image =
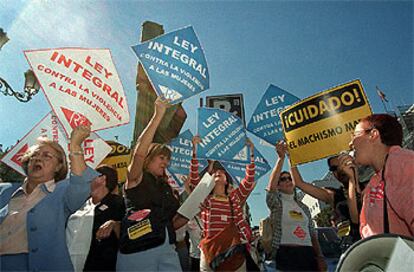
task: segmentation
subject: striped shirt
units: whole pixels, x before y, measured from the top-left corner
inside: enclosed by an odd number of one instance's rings
[[[210,195],[207,197],[203,204],[204,207],[201,213],[201,217],[203,224],[203,238],[210,238],[216,235],[233,221],[238,228],[241,240],[250,241],[251,237],[251,230],[243,214],[243,206],[247,198],[254,188],[255,184],[254,175],[255,177],[255,167],[254,163],[252,163],[246,166],[246,176],[241,182],[238,188],[234,189],[230,194],[229,197],[222,197]],[[198,160],[194,157],[191,161],[190,172],[190,182],[196,186],[200,180],[198,169]],[[231,208],[230,201],[232,204],[233,212]]]

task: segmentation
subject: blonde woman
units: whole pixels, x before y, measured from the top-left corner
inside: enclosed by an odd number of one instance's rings
[[[124,271],[132,270],[139,271],[179,271],[180,267],[178,256],[174,249],[175,237],[175,232],[172,225],[172,219],[179,206],[179,201],[174,196],[172,190],[167,181],[166,169],[170,160],[171,152],[165,145],[152,143],[155,133],[169,105],[166,101],[156,98],[154,115],[140,136],[136,145],[128,172],[124,195],[127,208],[127,214],[121,224],[121,231],[120,250],[117,260],[117,271]]]

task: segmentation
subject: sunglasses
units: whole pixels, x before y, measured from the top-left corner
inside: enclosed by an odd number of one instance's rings
[[[329,170],[332,172],[334,172],[338,170],[338,166],[336,165],[331,165],[330,167],[329,165]]]
[[[281,177],[280,180],[280,182],[292,181],[292,178],[290,177]]]

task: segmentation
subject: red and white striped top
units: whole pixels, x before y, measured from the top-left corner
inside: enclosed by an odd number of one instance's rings
[[[255,163],[246,165],[246,176],[241,182],[238,188],[234,189],[230,194],[229,197],[216,197],[210,194],[203,203],[204,208],[202,208],[201,217],[203,224],[203,237],[210,238],[217,234],[233,221],[240,231],[240,238],[243,240],[250,241],[251,237],[251,230],[243,214],[243,206],[247,198],[254,188],[255,186]],[[198,169],[198,160],[194,157],[191,161],[190,170],[190,182],[196,186],[200,180]],[[233,217],[232,214],[229,198],[231,199],[233,210]]]

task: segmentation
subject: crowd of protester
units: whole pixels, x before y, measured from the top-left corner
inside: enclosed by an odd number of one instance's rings
[[[172,153],[165,145],[152,142],[156,131],[169,105],[167,101],[158,98],[155,103],[154,115],[140,136],[134,149],[125,184],[119,190],[116,170],[103,164],[94,170],[86,166],[81,145],[90,133],[90,126],[79,126],[72,131],[70,142],[70,176],[66,179],[69,168],[64,149],[56,143],[43,139],[27,151],[22,160],[27,177],[24,183],[0,183],[0,267],[2,271],[210,271],[326,271],[327,267],[322,254],[309,210],[297,197],[296,189],[332,205],[337,230],[347,228],[348,245],[376,234],[390,233],[413,238],[414,226],[414,151],[402,148],[402,129],[396,118],[385,114],[375,114],[362,119],[353,131],[350,148],[356,152],[353,156],[343,153],[328,159],[329,169],[341,184],[339,189],[317,187],[304,181],[296,166],[291,166],[289,171],[283,171],[284,159],[289,156],[285,142],[276,143],[277,160],[269,178],[266,197],[272,228],[271,249],[265,253],[258,235],[253,234],[244,208],[247,199],[255,187],[254,145],[248,140],[251,156],[250,163],[246,165],[246,176],[237,187],[219,161],[210,161],[205,173],[199,173],[196,148],[201,139],[196,136],[193,140],[193,154],[184,192],[180,195],[168,185],[166,170]],[[177,210],[198,185],[203,175],[210,175],[215,187],[208,196],[200,201],[200,212],[192,218],[180,219]],[[369,165],[376,171],[365,188],[361,188],[357,168],[362,165]]]

